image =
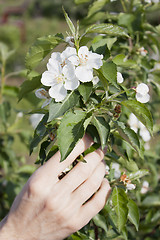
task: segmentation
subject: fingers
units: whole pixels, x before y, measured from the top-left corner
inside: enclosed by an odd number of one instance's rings
[[[103,151],[99,149],[85,156],[86,163],[80,162],[60,181],[58,183],[59,187],[65,184],[66,188],[67,186],[67,191],[73,192],[71,191],[73,191],[87,179],[88,179],[90,175],[94,172],[95,169],[99,164],[102,160],[104,156],[104,153],[102,152]]]
[[[77,144],[73,150],[67,158],[62,162],[60,162],[60,158],[61,158],[59,150],[53,157],[52,157],[41,167],[35,172],[33,177],[31,177],[35,179],[33,180],[39,183],[36,184],[39,184],[41,187],[42,188],[46,189],[46,187],[48,188],[54,184],[58,181],[59,181],[58,176],[61,172],[62,172],[82,153],[90,147],[93,143],[93,141],[90,136],[86,135],[77,143]],[[52,185],[50,184],[47,183],[52,183]]]
[[[73,200],[74,198],[76,202],[76,205],[80,206],[86,202],[99,188],[100,187],[105,174],[105,166],[103,162],[100,162],[98,166],[96,168],[92,175],[81,185],[72,193]]]
[[[110,195],[111,189],[107,179],[104,178],[103,180],[100,188],[90,200],[83,205],[82,206],[79,212],[79,218],[80,224],[78,224],[82,227],[88,223],[99,211],[101,211]]]

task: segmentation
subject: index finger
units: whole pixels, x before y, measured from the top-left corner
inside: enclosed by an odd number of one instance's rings
[[[44,166],[43,172],[46,172],[48,176],[49,174],[50,176],[50,172],[51,172],[53,176],[53,170],[55,175],[56,174],[57,176],[61,173],[69,166],[73,163],[76,158],[86,150],[94,143],[92,139],[89,135],[85,134],[83,138],[77,143],[73,150],[66,159],[62,162],[60,162],[61,156],[59,151],[52,157],[48,160]]]

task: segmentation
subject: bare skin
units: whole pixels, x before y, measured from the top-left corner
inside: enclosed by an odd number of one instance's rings
[[[88,136],[84,136],[82,140],[80,140],[74,149],[64,162],[60,162],[60,153],[58,152],[44,165],[39,168],[30,178],[20,193],[15,199],[8,215],[0,224],[0,240],[61,240],[65,238],[83,227],[103,208],[110,193],[110,187],[108,181],[104,178],[105,172],[105,167],[103,162],[102,162],[104,155],[103,151],[99,149],[85,156],[86,163],[79,162],[67,175],[60,180],[58,177],[77,157],[93,144],[92,139]]]

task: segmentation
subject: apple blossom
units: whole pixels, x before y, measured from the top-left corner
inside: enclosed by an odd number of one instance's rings
[[[142,83],[138,84],[138,85],[136,89],[136,97],[137,101],[141,102],[142,103],[147,103],[150,99],[150,95],[148,94],[149,90],[148,86],[146,84]]]
[[[52,98],[51,99],[48,93],[48,91],[47,91],[43,88],[39,88],[41,89],[37,89],[35,92],[36,97],[40,98],[41,99],[45,99],[47,100],[43,103],[42,108],[46,106],[51,102]]]
[[[73,65],[77,66],[76,67],[75,72],[76,77],[82,82],[87,82],[92,81],[93,77],[93,68],[98,69],[103,65],[102,58],[103,60],[103,55],[98,54],[91,51],[89,51],[87,46],[83,46],[79,48],[78,52],[78,56],[76,55],[72,55],[74,56],[69,57],[69,61],[71,61]]]
[[[138,49],[138,50],[142,56],[146,56],[148,52],[148,51],[143,48],[145,47],[142,47]]]
[[[49,93],[50,97],[55,98],[56,103],[57,102],[61,101],[65,98],[67,94],[67,90],[72,90],[76,89],[79,85],[79,81],[75,75],[75,69],[74,65],[70,62],[68,61],[68,57],[72,56],[77,53],[75,48],[68,47],[61,53],[53,53],[50,58],[48,63],[47,66],[48,71],[45,71],[42,75],[41,81],[43,85],[48,86],[50,86]]]
[[[136,187],[136,185],[131,183],[126,183],[126,189],[129,190],[134,190]]]
[[[131,129],[135,131],[133,132],[136,132],[137,134],[139,126],[139,121],[137,117],[132,113],[131,113],[128,120],[128,123]]]
[[[133,113],[131,113],[128,120],[128,123],[131,129],[135,131],[137,134],[138,130],[139,129],[140,129],[139,133],[142,138],[145,141],[143,142],[147,142],[150,141],[151,137],[151,136],[148,130],[147,129],[138,119]]]
[[[140,193],[142,194],[146,194],[147,193],[149,189],[149,185],[148,181],[143,181],[142,186]]]
[[[74,38],[71,36],[67,36],[65,40],[71,47],[74,47]]]
[[[119,168],[121,166],[117,163],[112,163],[112,164],[111,168],[114,169],[114,176],[116,179],[120,178],[121,174],[121,172]]]

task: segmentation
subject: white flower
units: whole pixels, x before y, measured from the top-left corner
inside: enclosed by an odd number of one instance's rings
[[[142,186],[140,193],[143,194],[147,193],[149,189],[149,185],[148,181],[143,181]]]
[[[142,56],[146,56],[148,52],[144,47],[139,48],[138,50]]]
[[[131,183],[126,183],[126,186],[127,190],[134,190],[136,187],[136,185]]]
[[[46,106],[50,103],[52,99],[50,97],[48,93],[48,91],[47,91],[43,88],[39,88],[41,89],[37,89],[35,92],[36,97],[40,98],[41,99],[45,99],[47,100],[43,103],[42,108]]]
[[[94,76],[92,80],[93,84],[94,85],[95,85],[101,80],[97,77],[99,76],[95,76],[95,78]]]
[[[119,72],[117,72],[117,81],[118,83],[122,83],[124,80],[124,79],[121,73]]]
[[[149,131],[145,128],[141,129],[140,130],[140,135],[145,142],[146,142],[150,141],[151,137]]]
[[[139,129],[140,129],[139,133],[143,140],[146,142],[150,141],[151,137],[149,131],[147,129],[138,119],[133,113],[131,113],[128,120],[128,123],[131,129],[135,131],[137,134],[138,130]]]
[[[98,69],[103,65],[102,58],[103,60],[103,55],[98,54],[88,50],[89,49],[85,46],[82,46],[78,51],[78,56],[74,55],[68,58],[76,67],[75,72],[76,77],[82,82],[87,82],[92,81],[93,77],[93,68]]]
[[[152,0],[153,3],[159,3],[159,0]]]
[[[68,47],[61,53],[53,53],[50,58],[48,63],[47,66],[48,71],[45,71],[42,75],[41,81],[43,85],[52,87],[49,90],[49,95],[53,98],[54,98],[56,102],[62,101],[66,96],[67,94],[67,90],[72,90],[76,89],[79,85],[79,81],[75,75],[75,66],[69,61],[68,60],[69,57],[75,55],[76,53],[76,49],[74,48]]]
[[[39,123],[42,119],[44,115],[45,114],[32,114],[30,117],[30,121],[33,128],[35,129]]]
[[[114,176],[116,179],[120,178],[121,174],[121,172],[119,168],[121,166],[117,163],[112,163],[112,164],[111,168],[114,169]]]
[[[151,3],[151,0],[145,0],[146,3]]]
[[[150,99],[150,95],[148,94],[149,90],[149,88],[146,84],[142,83],[141,83],[137,86],[136,91],[136,97],[137,101],[141,102],[142,103],[147,103]]]
[[[128,124],[129,124],[131,129],[135,131],[137,134],[139,126],[139,121],[137,117],[132,113],[131,113],[128,120]]]
[[[74,38],[71,36],[67,36],[65,40],[71,47],[74,47]]]
[[[19,112],[18,114],[17,112],[17,117],[20,118],[24,117],[23,116],[23,112]]]

